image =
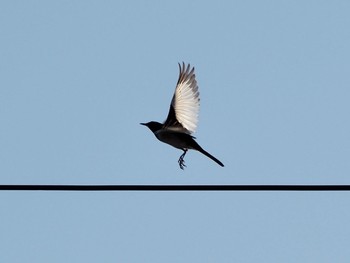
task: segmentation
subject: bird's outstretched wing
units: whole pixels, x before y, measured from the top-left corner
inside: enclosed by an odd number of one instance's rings
[[[170,108],[167,119],[164,123],[164,127],[169,129],[176,130],[190,134],[196,131],[198,122],[198,118],[200,103],[199,93],[196,78],[195,80],[194,66],[192,69],[189,63],[186,68],[184,61],[181,65],[179,62],[179,69],[180,71],[178,80],[174,95],[171,102]]]

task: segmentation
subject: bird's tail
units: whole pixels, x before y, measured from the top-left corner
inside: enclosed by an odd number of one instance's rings
[[[214,161],[219,165],[223,167],[224,167],[224,164],[216,158],[210,154],[200,147],[195,150],[197,150],[208,157]]]

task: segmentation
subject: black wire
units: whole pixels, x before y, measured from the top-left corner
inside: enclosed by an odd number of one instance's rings
[[[350,191],[350,185],[0,185],[0,191]]]

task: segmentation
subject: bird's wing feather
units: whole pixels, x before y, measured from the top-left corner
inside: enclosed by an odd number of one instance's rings
[[[194,68],[191,69],[190,64],[186,67],[183,61],[182,66],[179,63],[179,69],[180,71],[178,80],[174,95],[172,99],[168,116],[164,124],[165,127],[171,129],[185,132],[189,134],[195,132],[198,122],[198,118],[200,103],[199,93],[196,79],[195,78]]]

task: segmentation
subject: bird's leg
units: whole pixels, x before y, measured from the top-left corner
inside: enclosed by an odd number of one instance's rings
[[[180,156],[180,157],[178,161],[179,165],[182,170],[185,168],[183,167],[186,167],[184,159],[184,157],[186,154],[187,153],[187,149],[182,150],[185,152]]]

